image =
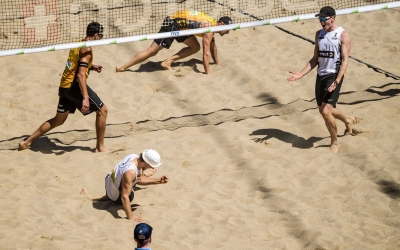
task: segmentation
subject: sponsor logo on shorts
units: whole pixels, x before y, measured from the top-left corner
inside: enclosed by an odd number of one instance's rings
[[[171,34],[171,36],[179,36],[179,31],[172,31]]]
[[[334,58],[335,53],[332,51],[319,51],[319,57],[326,58]]]
[[[58,106],[57,111],[60,112],[65,112],[64,108],[63,110],[63,105],[62,104],[58,104]]]

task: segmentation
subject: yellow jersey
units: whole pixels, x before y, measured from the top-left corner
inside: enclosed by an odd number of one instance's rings
[[[201,23],[206,22],[210,23],[210,26],[216,26],[217,24],[216,20],[212,17],[208,15],[203,12],[189,10],[185,10],[183,11],[179,11],[169,16],[171,20],[172,19],[177,23],[180,30],[201,28]]]
[[[72,84],[75,80],[78,72],[78,65],[80,58],[79,59],[79,54],[80,48],[73,48],[75,49],[70,49],[68,58],[60,83],[60,87],[63,88],[70,88]],[[88,64],[88,68],[86,70],[86,78],[88,77],[89,73],[89,69],[92,65],[93,59],[93,54]]]

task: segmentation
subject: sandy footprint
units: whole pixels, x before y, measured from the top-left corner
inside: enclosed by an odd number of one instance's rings
[[[190,67],[180,67],[174,72],[174,76],[179,77],[183,77],[192,73],[193,73],[194,69]]]
[[[352,129],[352,134],[350,135],[355,136],[360,136],[368,138],[372,138],[372,137],[374,134],[374,132],[370,131],[366,131],[359,129]]]
[[[52,241],[54,240],[54,236],[43,236],[43,235],[39,238]]]

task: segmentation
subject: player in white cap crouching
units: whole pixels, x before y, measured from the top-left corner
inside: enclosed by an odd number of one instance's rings
[[[140,222],[143,220],[139,217],[134,217],[132,211],[130,204],[134,197],[134,193],[133,189],[136,184],[142,185],[163,184],[167,183],[169,179],[167,175],[165,175],[160,178],[152,178],[145,176],[143,172],[147,169],[153,169],[158,167],[162,164],[160,155],[155,150],[149,149],[145,149],[140,155],[132,154],[127,156],[115,166],[113,170],[106,176],[105,181],[106,195],[100,197],[88,198],[93,201],[108,201],[110,200],[123,205],[123,208],[126,213],[128,219]],[[81,193],[87,195],[87,193],[84,188]]]

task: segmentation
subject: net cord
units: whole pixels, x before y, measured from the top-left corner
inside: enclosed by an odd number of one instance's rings
[[[214,32],[218,32],[226,30],[234,30],[244,28],[248,28],[260,26],[277,24],[281,23],[305,20],[316,18],[315,13],[296,16],[291,16],[266,20],[260,20],[252,15],[241,11],[238,12],[250,16],[259,21],[227,25],[217,26],[205,28],[178,31],[162,33],[156,33],[145,35],[141,35],[126,37],[114,38],[92,41],[61,44],[28,49],[17,49],[0,51],[0,56],[8,56],[44,52],[63,50],[78,48],[99,46],[103,45],[118,44],[140,41],[149,40],[172,37],[184,36]],[[400,1],[394,2],[358,7],[342,9],[336,11],[336,15],[343,15],[366,12],[400,7]],[[217,1],[208,0],[218,4],[222,4]],[[237,11],[232,9],[231,9],[233,11]]]

